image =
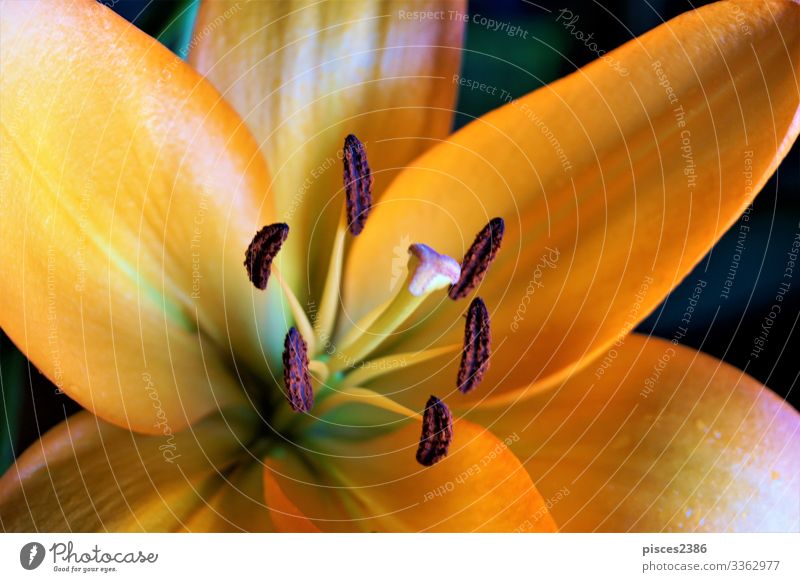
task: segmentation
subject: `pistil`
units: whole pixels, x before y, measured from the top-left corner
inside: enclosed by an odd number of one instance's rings
[[[354,366],[363,360],[405,321],[414,313],[431,292],[445,288],[457,281],[460,274],[459,264],[450,257],[440,254],[423,244],[414,244],[409,247],[409,271],[405,284],[387,307],[364,332],[351,343],[336,352],[330,363],[331,373]]]

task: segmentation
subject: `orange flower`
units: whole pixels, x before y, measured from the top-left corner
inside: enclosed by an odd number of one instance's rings
[[[723,2],[680,16],[556,83],[509,103],[449,136],[463,21],[453,17],[418,21],[401,4],[356,2],[295,6],[293,2],[207,3],[201,9],[188,65],[98,3],[79,1],[55,8],[43,2],[2,5],[2,254],[0,325],[41,371],[86,409],[44,435],[0,480],[0,519],[5,530],[137,531],[190,530],[526,531],[797,530],[798,413],[744,373],[674,343],[630,332],[698,262],[747,206],[781,161],[800,131],[800,6],[790,2]],[[358,237],[346,233],[339,152],[349,133],[362,139],[374,179],[374,207]],[[465,253],[477,232],[496,216],[506,223],[502,249],[468,299],[452,301],[445,290]],[[265,292],[252,286],[242,265],[245,250],[260,227],[283,221],[290,227]],[[459,370],[466,308],[479,295],[470,322],[491,321],[491,358],[485,371],[483,325],[473,325],[469,371],[483,382],[467,391]],[[296,327],[287,366],[311,374],[314,403],[285,400],[283,352],[289,327]],[[753,188],[742,185],[745,156],[752,171]],[[415,252],[404,284],[406,246]]]

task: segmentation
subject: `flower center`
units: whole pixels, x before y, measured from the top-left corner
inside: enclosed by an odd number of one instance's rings
[[[394,297],[365,316],[347,333],[333,343],[332,336],[337,317],[347,232],[357,237],[365,228],[372,205],[373,179],[363,144],[352,134],[345,138],[343,151],[345,203],[334,241],[330,263],[316,318],[313,325],[295,295],[272,263],[289,233],[289,227],[283,222],[265,226],[256,235],[246,251],[244,264],[249,278],[258,289],[265,290],[271,274],[279,281],[296,322],[286,335],[283,356],[286,409],[274,413],[280,425],[294,429],[304,424],[291,415],[318,417],[335,407],[350,403],[369,395],[373,405],[407,416],[420,417],[417,413],[380,395],[364,390],[362,386],[386,372],[389,360],[411,366],[460,350],[462,354],[455,386],[464,394],[474,390],[481,382],[489,366],[491,340],[489,312],[481,297],[475,297],[468,306],[463,345],[455,344],[409,353],[370,359],[378,348],[406,322],[431,294],[446,291],[450,299],[459,300],[471,294],[479,285],[500,248],[504,232],[503,218],[494,218],[480,231],[460,263],[422,243],[410,245],[407,278]],[[453,434],[452,413],[437,396],[430,396],[422,413],[422,430],[416,457],[420,465],[431,466],[446,457]]]

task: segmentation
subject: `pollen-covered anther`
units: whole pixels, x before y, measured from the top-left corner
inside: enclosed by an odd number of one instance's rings
[[[480,284],[499,250],[505,229],[504,220],[499,217],[491,219],[477,235],[474,241],[466,253],[461,264],[461,277],[450,289],[448,294],[451,299],[455,300],[465,297]]]
[[[408,247],[409,252],[417,261],[410,261],[409,268],[412,274],[408,289],[411,294],[418,297],[439,289],[443,289],[458,281],[461,274],[461,269],[457,261],[451,257],[438,253],[430,247],[419,242]]]
[[[453,427],[452,414],[446,405],[436,396],[431,395],[426,404],[422,422],[422,431],[418,449],[416,455],[416,459],[421,465],[431,466],[443,459],[447,455],[450,444],[453,438]]]
[[[309,371],[309,365],[306,342],[296,328],[292,327],[286,335],[283,354],[284,378],[289,403],[295,412],[307,412],[313,407],[314,397],[311,377]]]
[[[367,159],[366,151],[362,142],[354,134],[350,134],[345,138],[343,151],[344,179],[344,186],[346,194],[346,201],[347,219],[350,232],[355,236],[362,232],[368,215],[372,207],[372,197],[373,177]]]
[[[288,225],[284,223],[275,223],[263,227],[255,236],[246,251],[244,264],[247,270],[249,279],[260,290],[266,289],[270,274],[271,265],[274,259],[288,235],[289,231]]]
[[[485,304],[480,297],[476,297],[471,303],[467,312],[466,321],[463,352],[457,378],[457,387],[464,395],[474,389],[482,380],[489,366],[490,350],[491,339],[489,314]]]

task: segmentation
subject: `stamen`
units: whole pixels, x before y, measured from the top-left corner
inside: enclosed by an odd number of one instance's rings
[[[417,461],[424,466],[431,466],[443,459],[447,454],[453,435],[452,415],[447,406],[436,396],[431,395],[426,404],[426,408],[423,415],[422,432],[416,456]]]
[[[289,402],[294,412],[307,412],[313,407],[314,399],[311,377],[309,371],[309,365],[306,342],[295,327],[291,327],[285,338],[283,357],[285,385]]]
[[[385,374],[429,361],[429,360],[456,352],[462,347],[458,344],[451,344],[446,346],[413,352],[396,354],[363,362],[352,372],[345,377],[344,384],[348,386],[362,386],[375,379]]]
[[[476,297],[470,304],[466,318],[465,334],[463,351],[457,379],[458,389],[465,394],[474,389],[482,380],[489,366],[490,347],[491,341],[489,313],[481,297]]]
[[[381,313],[374,320],[368,328],[364,330],[349,344],[338,350],[329,363],[330,371],[334,373],[357,364],[367,356],[414,313],[432,291],[445,288],[457,281],[460,273],[458,263],[450,257],[436,253],[433,249],[421,244],[414,244],[409,247],[410,256],[408,267],[409,272],[405,284]]]
[[[289,229],[288,225],[284,223],[277,223],[263,227],[255,236],[247,249],[244,263],[250,280],[260,290],[266,289],[270,274],[271,264],[288,235]]]
[[[354,236],[360,234],[364,227],[368,215],[372,206],[372,195],[373,177],[368,163],[364,146],[354,135],[350,134],[344,140],[344,185],[346,193],[347,218],[350,231]]]
[[[493,261],[501,245],[504,232],[504,219],[497,217],[491,220],[477,235],[473,243],[466,253],[461,264],[461,278],[449,289],[449,297],[455,301],[466,296],[479,285],[490,265]]]
[[[283,277],[277,267],[273,265],[272,271],[283,291],[286,299],[288,303],[296,325],[299,329],[301,336],[305,338],[310,338],[307,341],[309,352],[315,353],[315,340],[312,327],[310,322],[298,299],[291,289],[288,283]]]
[[[420,414],[385,396],[368,389],[352,386],[340,388],[327,392],[327,396],[321,397],[319,405],[315,409],[315,415],[318,419],[337,407],[351,404],[357,404],[366,405],[382,409],[396,414],[404,418],[422,420]]]
[[[334,327],[340,298],[342,273],[344,261],[345,238],[347,230],[347,218],[343,210],[335,235],[331,255],[320,305],[314,325],[315,334],[319,344],[323,346],[330,341],[330,337]]]

